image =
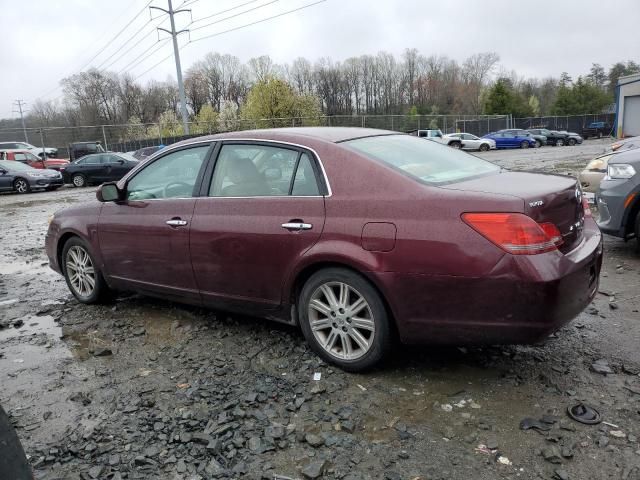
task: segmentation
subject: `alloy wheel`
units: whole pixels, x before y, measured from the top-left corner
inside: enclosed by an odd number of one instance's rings
[[[18,193],[27,193],[29,189],[29,185],[26,181],[22,179],[17,179],[19,180],[16,180],[14,185],[15,189]]]
[[[312,294],[308,306],[308,315],[310,327],[316,340],[323,349],[332,356],[342,360],[355,360],[361,358],[371,349],[375,335],[375,323],[371,307],[362,294],[346,283],[335,281],[321,284]]]
[[[74,186],[79,187],[84,187],[85,185],[85,180],[83,176],[81,175],[75,175],[73,178],[73,182]]]
[[[68,250],[66,258],[66,273],[70,283],[75,292],[82,297],[87,297],[91,296],[95,288],[96,280],[96,276],[94,267],[91,258],[86,250],[82,246],[75,245]]]

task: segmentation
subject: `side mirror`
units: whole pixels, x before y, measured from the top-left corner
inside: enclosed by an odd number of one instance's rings
[[[5,175],[7,172],[8,171],[2,168],[0,168],[0,173],[1,175]]]
[[[118,188],[115,183],[105,183],[98,188],[96,192],[96,197],[98,201],[103,202],[108,202],[117,201],[121,199],[122,193]]]

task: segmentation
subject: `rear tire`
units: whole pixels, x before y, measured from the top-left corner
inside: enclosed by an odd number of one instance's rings
[[[523,141],[522,143],[521,141],[520,148],[524,149],[529,148],[529,142],[525,141]]]
[[[540,148],[542,145],[543,144],[539,141],[541,140],[535,140],[535,144],[534,148]]]
[[[563,139],[557,139],[555,145],[558,146],[564,146],[565,143]]]
[[[74,174],[72,178],[72,182],[74,186],[79,188],[86,187],[87,185],[87,181],[85,176],[81,174]]]
[[[461,142],[454,141],[454,142],[449,143],[449,146],[456,149],[460,149],[461,147]]]
[[[302,289],[297,304],[299,321],[303,333],[312,350],[324,360],[350,372],[359,372],[369,369],[381,361],[390,348],[392,340],[391,323],[384,304],[376,289],[361,275],[343,268],[327,268],[317,272],[309,278]]]
[[[14,190],[19,194],[23,194],[28,193],[32,190],[28,181],[22,178],[18,178],[14,181],[13,186]]]
[[[490,150],[490,146],[487,144],[481,144],[479,148],[479,149],[481,152],[485,152],[489,150]]]
[[[101,303],[107,300],[111,297],[111,292],[95,262],[94,258],[85,242],[78,237],[73,237],[64,244],[60,262],[60,265],[68,287],[71,292],[80,303],[88,304]]]
[[[576,141],[574,138],[570,138],[568,141],[568,145],[571,146],[575,146],[577,142]]]

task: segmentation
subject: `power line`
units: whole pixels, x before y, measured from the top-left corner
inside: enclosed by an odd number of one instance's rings
[[[165,38],[164,40],[159,40],[153,44],[143,52],[130,62],[118,72],[118,75],[128,70],[130,66],[137,62],[142,57],[147,54],[148,51],[156,47],[150,54],[142,58],[142,62],[148,58],[158,51],[162,46],[168,42],[169,38]]]
[[[148,35],[144,35],[141,39],[134,43],[134,44],[106,66],[103,68],[106,70],[110,68],[117,63],[122,59],[126,57],[126,55],[130,52],[147,38],[148,38]],[[166,20],[163,18],[159,22],[152,26],[152,30],[147,33],[150,33],[161,24]],[[132,36],[128,41],[123,44],[123,47],[130,40],[135,37],[135,34],[133,38]],[[104,63],[104,61],[100,66],[96,67],[96,68],[100,69]],[[146,27],[149,23],[153,20],[151,20],[145,24]]]
[[[328,0],[321,0],[314,2],[295,9],[290,10],[276,15],[243,25],[209,35],[191,40],[190,43],[196,42],[205,39],[214,37],[238,30],[261,23],[296,12],[316,5],[324,2]]]
[[[145,5],[124,27],[95,54],[84,66],[79,69],[80,72],[87,66],[91,64],[95,59],[118,38],[118,36],[126,30],[147,8],[152,2],[152,0],[149,0]]]
[[[81,71],[89,65],[107,48],[118,38],[118,36],[126,30],[147,8],[152,2],[152,0],[149,0],[142,9],[138,11],[132,19],[123,27],[119,30],[117,34],[112,37],[93,57],[80,68],[75,71],[77,72]],[[60,83],[56,87],[48,91],[43,95],[38,98],[45,98],[61,88]],[[63,78],[71,75],[74,72],[70,72],[63,77]],[[117,18],[118,20],[124,16],[124,14]],[[103,34],[100,38],[101,38],[105,35]],[[126,14],[126,10],[124,13]]]
[[[239,16],[264,7],[280,1],[281,0],[272,0],[267,3],[252,8],[218,20],[207,24],[196,27],[191,29],[193,31],[197,30],[216,24],[220,23],[225,21]],[[204,18],[209,18],[208,16]],[[215,16],[215,14],[211,16]]]
[[[26,128],[24,119],[24,115],[25,111],[23,110],[23,106],[27,103],[23,101],[25,100],[20,99],[16,99],[14,103],[17,107],[18,108],[18,112],[12,111],[15,113],[19,113],[20,115],[25,142],[29,142]]]
[[[194,21],[193,23],[196,23],[219,15],[242,7],[251,4],[261,0],[251,0],[249,1],[244,3],[215,13],[199,19]]]
[[[315,2],[269,17],[237,27],[195,39],[196,40],[191,40],[179,48],[181,50],[190,44],[197,41],[217,36],[254,25],[292,13],[302,10],[327,1],[328,0],[320,0]],[[158,62],[134,78],[134,81],[138,79],[158,66],[171,57],[173,55],[169,55]]]
[[[124,48],[127,44],[141,33],[145,28],[145,27],[151,23],[151,20],[149,20],[130,37],[116,50],[114,52],[95,68],[98,69],[102,68],[105,64]],[[138,42],[134,43],[133,47],[137,46],[140,42],[146,38],[144,35]],[[117,57],[116,60],[117,61],[120,57]],[[126,54],[130,49],[125,52]]]

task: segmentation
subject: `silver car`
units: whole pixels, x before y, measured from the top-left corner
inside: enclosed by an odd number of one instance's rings
[[[446,135],[447,138],[457,138],[461,140],[461,148],[465,150],[472,150],[487,151],[491,149],[496,149],[496,144],[495,140],[486,138],[480,138],[472,134],[466,133],[455,133]]]
[[[632,149],[617,153],[609,159],[606,175],[601,182],[595,197],[600,215],[598,225],[603,232],[626,240],[636,237],[640,248],[640,149]]]
[[[4,160],[0,160],[0,192],[5,191],[14,191],[18,193],[27,193],[34,189],[40,189],[53,190],[63,186],[63,179],[61,173],[58,171],[47,169],[37,169],[17,161]]]

